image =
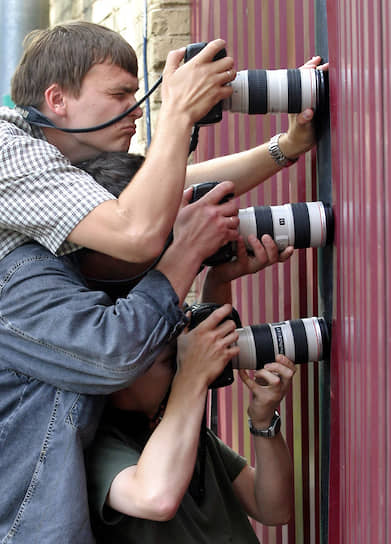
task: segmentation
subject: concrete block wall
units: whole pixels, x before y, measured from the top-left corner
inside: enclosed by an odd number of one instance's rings
[[[144,0],[68,0],[50,0],[50,25],[65,21],[80,19],[102,24],[119,32],[132,46],[135,50],[139,60],[139,70],[140,90],[138,96],[142,97],[144,93],[144,39],[145,17],[145,4]],[[190,30],[191,0],[148,0],[146,9],[147,17],[146,47],[149,89],[162,73],[168,51],[184,46],[190,42]],[[145,154],[147,146],[147,132],[145,120],[138,123],[138,131],[130,150]],[[157,117],[160,104],[160,89],[150,96],[150,110],[151,130],[152,136]]]

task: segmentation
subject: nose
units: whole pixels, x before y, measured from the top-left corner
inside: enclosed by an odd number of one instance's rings
[[[135,119],[138,119],[142,117],[143,115],[143,111],[141,107],[139,105],[133,112]]]
[[[143,111],[141,107],[142,106],[137,106],[129,115],[135,119],[138,119],[142,117],[143,115]],[[137,104],[137,99],[133,96],[129,104],[129,108]]]

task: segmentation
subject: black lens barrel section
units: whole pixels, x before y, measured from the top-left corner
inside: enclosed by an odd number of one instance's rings
[[[248,114],[266,114],[268,111],[268,101],[267,70],[248,70]]]

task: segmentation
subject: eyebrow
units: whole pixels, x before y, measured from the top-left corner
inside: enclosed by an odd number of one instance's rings
[[[111,93],[120,91],[122,92],[129,93],[129,94],[137,92],[139,89],[139,87],[130,86],[126,85],[121,85],[123,86],[118,86],[111,88],[108,89],[108,92],[112,92]]]

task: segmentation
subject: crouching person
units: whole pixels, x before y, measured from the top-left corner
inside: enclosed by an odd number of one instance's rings
[[[186,331],[160,354],[148,372],[141,376],[128,387],[112,395],[96,440],[88,455],[89,490],[95,535],[98,543],[171,543],[192,544],[233,542],[237,544],[259,542],[248,519],[248,515],[264,524],[275,525],[287,523],[291,515],[293,500],[293,477],[291,457],[278,425],[269,433],[258,432],[253,436],[256,464],[255,468],[250,467],[245,459],[226,446],[205,424],[205,404],[209,385],[216,379],[231,358],[238,353],[235,321],[223,319],[230,315],[231,305],[226,304],[216,310],[191,331]],[[248,411],[254,430],[265,431],[276,418],[275,411],[290,386],[296,368],[286,357],[279,355],[276,362],[267,365],[250,377],[246,371],[240,370],[241,379],[252,393]]]

